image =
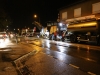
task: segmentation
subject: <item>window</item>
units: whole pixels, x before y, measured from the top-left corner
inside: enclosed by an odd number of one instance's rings
[[[100,13],[100,2],[92,4],[92,13],[95,14]]]
[[[67,12],[63,12],[62,15],[62,19],[67,19]]]
[[[74,17],[80,17],[81,15],[81,8],[76,8],[78,9],[74,9]]]

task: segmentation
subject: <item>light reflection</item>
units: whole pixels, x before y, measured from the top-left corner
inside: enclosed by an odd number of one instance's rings
[[[89,50],[87,50],[87,54],[89,54]]]
[[[89,61],[98,62],[89,58],[87,58],[85,59]]]
[[[90,48],[91,47],[87,47],[88,51]]]
[[[37,40],[34,42],[36,45],[41,45],[41,42]]]
[[[87,47],[87,58],[85,59],[90,60],[90,59],[89,56],[90,58],[90,53],[89,49],[91,48]]]
[[[65,50],[65,48],[61,46],[56,47],[58,48],[60,52],[64,52]]]
[[[46,51],[46,52],[49,56],[51,53],[50,51]],[[46,49],[49,50],[51,49]]]
[[[89,60],[91,59],[87,58],[85,59]]]
[[[80,47],[78,46],[77,46],[78,48]]]
[[[64,46],[70,47],[68,46],[72,45],[69,43],[57,42],[58,43]]]
[[[78,45],[77,47],[78,53],[80,50],[79,46]]]
[[[45,43],[48,48],[50,48],[51,44],[48,44],[51,42],[47,41]]]
[[[0,48],[3,48],[7,46],[8,43],[9,45],[9,39],[5,39],[5,41],[3,38],[1,42],[0,40]]]
[[[57,57],[60,58],[58,59],[62,61],[66,59],[64,55],[60,54],[57,54]]]
[[[0,43],[0,48],[1,48],[5,47],[5,43]]]
[[[5,52],[3,51],[7,52],[5,51],[11,51],[11,49],[7,49],[3,50],[0,50],[1,51]]]

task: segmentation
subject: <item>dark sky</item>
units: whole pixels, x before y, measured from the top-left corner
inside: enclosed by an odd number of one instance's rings
[[[32,26],[32,22],[34,21],[33,15],[36,14],[39,16],[40,20],[40,22],[41,22],[43,26],[47,24],[44,22],[51,21],[56,21],[57,19],[58,13],[58,9],[62,7],[73,3],[74,2],[79,1],[81,0],[3,0],[5,8],[5,10],[11,18],[13,21],[13,25],[12,27],[22,28],[26,26],[27,27],[28,27]]]

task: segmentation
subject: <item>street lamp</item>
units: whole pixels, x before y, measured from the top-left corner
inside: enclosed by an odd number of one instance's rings
[[[38,17],[35,13],[34,18],[38,18],[39,20],[39,24],[40,22],[40,17]]]
[[[34,17],[37,18],[37,15],[35,13]]]

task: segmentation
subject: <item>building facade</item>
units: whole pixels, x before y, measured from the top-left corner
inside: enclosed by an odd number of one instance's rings
[[[72,22],[78,20],[88,19],[93,18],[99,19],[100,17],[100,7],[99,9],[100,5],[100,0],[86,0],[84,1],[85,0],[78,2],[74,4],[67,6],[63,8],[59,9],[59,11],[60,17],[59,15],[60,19],[60,22],[67,23]]]

